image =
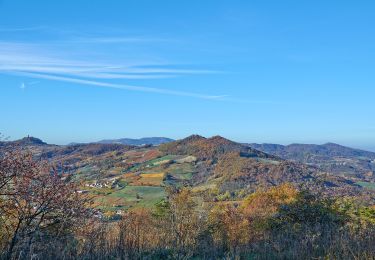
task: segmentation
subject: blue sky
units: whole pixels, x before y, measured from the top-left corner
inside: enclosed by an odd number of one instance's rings
[[[1,0],[0,5],[0,113],[1,117],[0,132],[14,139],[30,134],[52,143],[87,142],[107,138],[158,136],[181,138],[194,133],[206,136],[219,135],[241,142],[310,143],[336,142],[357,147],[375,150],[375,46],[375,1],[287,1],[191,0],[187,1],[147,0],[103,1],[85,0],[45,1]]]

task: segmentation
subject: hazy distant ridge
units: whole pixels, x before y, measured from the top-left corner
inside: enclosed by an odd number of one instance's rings
[[[111,144],[115,143],[122,144],[139,146],[142,145],[158,145],[171,142],[175,140],[169,138],[163,137],[147,137],[143,138],[137,139],[126,138],[116,139],[112,139],[102,140],[97,143],[107,144]]]
[[[310,144],[291,144],[286,146],[277,144],[259,144],[253,143],[248,145],[252,147],[252,148],[260,150],[264,152],[279,156],[286,159],[301,159],[308,154],[312,154],[321,156],[332,157],[366,157],[371,159],[375,159],[375,153],[358,149],[348,147],[333,143],[327,143],[322,145]]]

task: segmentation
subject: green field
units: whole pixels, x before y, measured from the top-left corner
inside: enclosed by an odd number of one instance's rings
[[[375,190],[375,183],[365,182],[358,182],[355,184],[357,184],[363,187],[373,190]]]
[[[90,188],[85,187],[94,197],[94,207],[103,210],[103,212],[115,212],[118,210],[126,210],[130,208],[141,208],[139,207],[151,208],[166,196],[164,186],[167,185],[180,186],[192,179],[193,175],[196,170],[192,163],[177,163],[159,164],[164,161],[173,160],[180,157],[174,155],[167,155],[140,163],[129,169],[124,173],[120,167],[112,167],[103,172],[93,172],[94,169],[89,167],[82,167],[80,173],[80,177],[100,179],[111,176],[118,176],[119,180],[116,187]],[[171,178],[163,183],[164,174],[168,174]]]
[[[132,202],[131,204],[136,203],[131,206],[138,207],[151,207],[161,200],[165,197],[165,193],[164,188],[160,187],[148,186],[126,186],[125,188],[116,191],[107,196],[110,197],[123,199],[127,202]],[[137,197],[138,194],[138,199]]]
[[[190,180],[192,177],[193,173],[195,169],[194,168],[191,164],[187,163],[182,163],[184,164],[173,164],[169,166],[166,170],[167,173],[180,180]]]
[[[147,166],[147,167],[151,167],[158,166],[158,163],[165,160],[172,160],[177,157],[173,155],[167,155],[165,156],[164,156],[141,163],[134,166],[129,169],[128,172],[133,172],[141,169]]]
[[[177,157],[173,155],[165,155],[167,156],[163,156],[152,160],[146,162],[146,164],[151,166],[158,163],[159,162],[166,160],[171,160]]]

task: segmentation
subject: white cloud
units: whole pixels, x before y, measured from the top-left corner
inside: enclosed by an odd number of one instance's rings
[[[97,61],[95,56],[78,59],[69,58],[69,56],[75,56],[73,51],[59,50],[52,50],[47,46],[31,44],[3,42],[0,41],[0,71],[48,73],[75,76],[79,76],[89,78],[104,78],[102,79],[119,78],[140,79],[159,78],[183,75],[192,74],[205,74],[216,73],[218,71],[198,69],[186,69],[170,68],[174,65],[153,60],[146,61],[144,60],[134,61],[122,61],[103,62]]]
[[[119,89],[133,91],[154,93],[171,95],[180,96],[184,96],[197,98],[204,99],[219,100],[227,96],[208,95],[200,94],[191,92],[177,91],[165,89],[148,87],[137,86],[111,83],[89,80],[73,78],[44,74],[25,72],[19,72],[18,75],[27,76],[33,78],[52,80],[66,82],[75,83],[85,85],[95,86],[109,88]]]
[[[205,99],[221,99],[225,96],[217,95],[206,95],[197,93],[171,90],[159,88],[155,88],[111,83],[104,81],[116,79],[119,80],[130,79],[134,80],[141,79],[155,79],[176,77],[184,75],[215,73],[215,71],[194,69],[184,69],[174,68],[173,64],[168,64],[155,59],[133,61],[127,61],[120,58],[112,61],[102,61],[94,55],[83,55],[80,57],[72,50],[70,51],[68,47],[62,48],[47,44],[36,44],[17,42],[10,42],[0,41],[0,73],[25,76],[27,77],[68,82],[78,84],[121,89],[128,90],[191,97]],[[101,41],[122,41],[127,39],[110,38],[98,40]],[[31,84],[22,83],[21,87],[22,89]]]

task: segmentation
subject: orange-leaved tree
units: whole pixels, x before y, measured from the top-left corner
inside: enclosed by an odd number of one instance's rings
[[[40,247],[46,244],[45,238],[49,238],[49,241],[55,241],[69,234],[84,221],[89,212],[87,208],[88,199],[82,197],[77,191],[77,184],[66,182],[51,166],[46,163],[34,160],[31,153],[16,151],[9,151],[2,155],[0,159],[0,213],[1,217],[0,222],[2,251],[7,253],[3,256],[8,259],[22,257],[26,257],[38,251],[44,251]]]

